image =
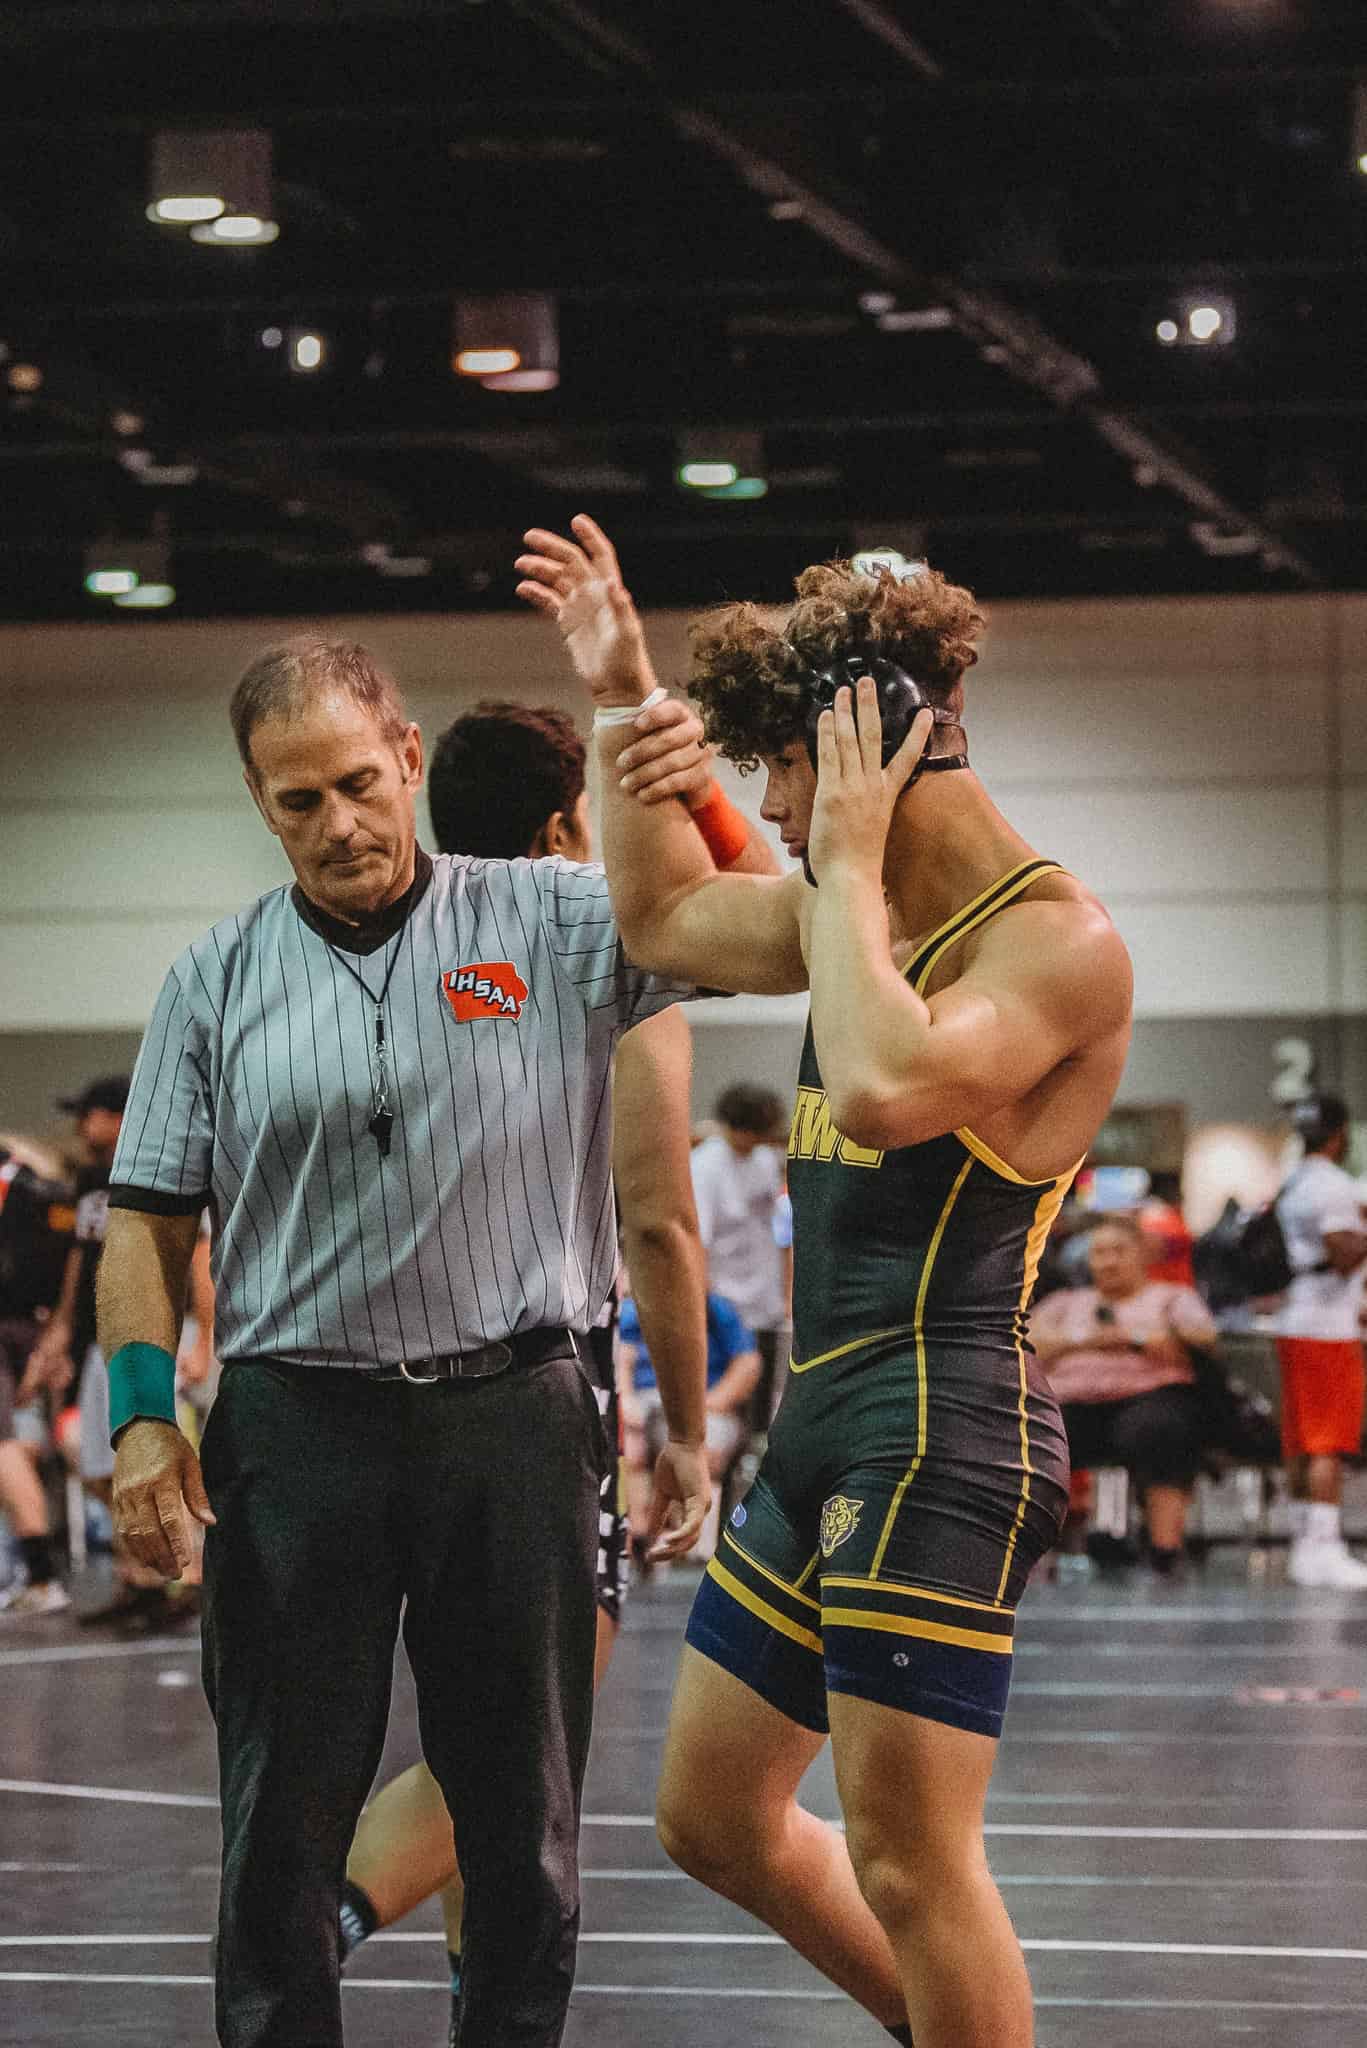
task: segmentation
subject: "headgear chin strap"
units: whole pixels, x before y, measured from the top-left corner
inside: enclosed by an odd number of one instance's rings
[[[882,729],[881,765],[886,766],[907,738],[918,712],[929,709],[938,725],[959,725],[957,713],[934,705],[921,685],[896,663],[886,657],[855,651],[819,669],[807,667],[800,674],[807,696],[804,736],[808,754],[814,768],[818,761],[818,727],[822,712],[833,707],[838,690],[847,686],[854,695],[858,681],[867,675],[875,682]],[[970,766],[966,752],[931,757],[923,752],[906,784],[909,790],[923,773],[949,772]],[[808,883],[817,886],[805,852],[802,865]]]

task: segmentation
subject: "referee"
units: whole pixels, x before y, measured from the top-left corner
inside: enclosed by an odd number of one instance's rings
[[[188,947],[167,975],[140,1053],[115,1165],[100,1288],[100,1340],[110,1365],[116,1520],[134,1555],[173,1573],[190,1561],[188,1515],[205,1524],[204,1680],[217,1726],[224,1828],[216,2019],[222,2048],[340,2048],[338,1908],[348,1844],[381,1755],[401,1608],[425,1752],[445,1796],[467,1885],[461,2030],[463,2048],[549,2048],[561,2039],[578,1935],[578,1809],[591,1717],[598,1489],[608,1447],[574,1341],[607,1297],[615,1253],[607,1098],[611,1052],[622,1030],[690,992],[639,972],[623,956],[602,870],[554,859],[502,862],[424,854],[415,841],[424,747],[393,682],[362,647],[301,638],[260,656],[238,683],[230,713],[250,795],[296,875]],[[222,1385],[203,1443],[203,1472],[174,1422],[172,1359],[200,1210],[212,1207]],[[708,1502],[701,1383],[666,1390],[671,1437],[656,1480],[672,1498],[670,1551],[691,1548]],[[681,748],[696,762],[697,722],[685,720]]]

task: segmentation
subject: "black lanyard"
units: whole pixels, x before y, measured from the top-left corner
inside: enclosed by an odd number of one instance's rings
[[[374,994],[360,972],[339,948],[326,941],[342,965],[358,984],[373,1007],[374,1060],[371,1075],[371,1114],[367,1128],[376,1141],[381,1158],[388,1158],[395,1117],[389,1094],[389,1070],[384,1005],[402,947],[409,920],[407,913],[397,936],[398,940],[378,996]]]

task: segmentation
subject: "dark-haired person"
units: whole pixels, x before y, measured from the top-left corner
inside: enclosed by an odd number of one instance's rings
[[[1287,1573],[1297,1585],[1367,1590],[1367,1565],[1348,1551],[1340,1528],[1343,1460],[1360,1452],[1364,1417],[1364,1356],[1358,1319],[1367,1268],[1367,1226],[1361,1189],[1344,1168],[1350,1120],[1347,1104],[1334,1095],[1317,1095],[1296,1106],[1294,1120],[1305,1154],[1278,1197],[1277,1207],[1294,1273],[1279,1314],[1277,1344],[1280,1371],[1283,1450],[1291,1474],[1293,1523]]]
[[[1181,1564],[1190,1499],[1205,1440],[1192,1353],[1214,1351],[1218,1329],[1196,1289],[1155,1277],[1150,1258],[1152,1239],[1139,1218],[1124,1214],[1098,1218],[1087,1237],[1090,1286],[1055,1290],[1036,1309],[1029,1324],[1032,1344],[1062,1409],[1073,1466],[1079,1470],[1121,1465],[1132,1475],[1143,1505],[1151,1565],[1160,1576],[1170,1574]]]
[[[65,1613],[71,1602],[59,1576],[45,1490],[28,1447],[18,1438],[15,1412],[46,1386],[58,1392],[72,1377],[69,1359],[60,1378],[55,1359],[50,1368],[39,1350],[45,1328],[42,1318],[52,1310],[59,1294],[74,1222],[70,1188],[49,1176],[51,1170],[16,1139],[0,1146],[0,1503],[10,1523],[18,1554],[18,1570],[0,1590],[0,1617],[16,1620]]]
[[[794,1359],[763,1464],[699,1590],[678,1683],[658,1805],[661,1837],[676,1861],[774,1927],[899,2038],[926,2048],[1024,2048],[1033,2036],[1029,1977],[983,1852],[982,1815],[1008,1690],[1014,1608],[1032,1564],[1052,1543],[1067,1503],[1067,1451],[1057,1405],[1027,1349],[1022,1324],[1047,1228],[1111,1100],[1129,1041],[1130,963],[1106,913],[1080,884],[1026,845],[964,762],[962,681],[982,622],[971,595],[922,565],[842,562],[806,570],[782,625],[752,606],[730,606],[698,629],[692,692],[723,755],[768,770],[764,812],[811,869],[782,880],[718,875],[668,808],[634,805],[629,792],[658,747],[656,681],[611,545],[590,519],[578,518],[572,540],[534,529],[520,563],[520,594],[552,618],[600,710],[605,850],[614,903],[628,944],[661,971],[701,971],[722,988],[775,993],[810,988],[811,1011],[788,1153],[795,1233]],[[795,1790],[830,1731],[845,1835],[800,1809]],[[876,682],[909,731],[885,764]]]
[[[765,1432],[772,1412],[779,1346],[789,1309],[783,1254],[775,1237],[776,1210],[784,1185],[782,1162],[773,1142],[785,1119],[782,1101],[770,1088],[738,1082],[724,1089],[713,1109],[719,1131],[699,1144],[692,1153],[692,1177],[701,1235],[708,1262],[708,1291],[728,1300],[754,1334],[762,1365],[749,1410],[753,1428]]]
[[[383,1749],[399,1619],[416,1680],[423,1746],[454,1817],[466,1880],[463,2048],[552,2048],[561,2039],[578,1935],[578,1812],[591,1718],[600,1483],[606,1451],[596,1395],[575,1346],[608,1295],[616,1256],[605,1096],[620,1034],[692,990],[641,971],[625,957],[602,871],[557,859],[504,862],[425,854],[415,832],[425,750],[392,679],[363,647],[306,636],[265,652],[239,680],[229,711],[249,795],[295,875],[192,944],[170,968],[143,1042],[115,1160],[98,1293],[99,1343],[109,1362],[116,1526],[136,1558],[172,1574],[190,1562],[187,1514],[205,1524],[203,1674],[217,1726],[223,1820],[216,2021],[225,2048],[340,2048],[338,1915],[346,1854]],[[213,1208],[216,1347],[224,1371],[198,1460],[174,1421],[175,1356],[188,1269],[204,1207]],[[667,1390],[671,1434],[656,1473],[666,1550],[691,1548],[708,1503],[701,1382]],[[685,777],[697,774],[699,725],[679,707],[672,753]]]
[[[711,1317],[705,1309],[705,1271],[690,1183],[691,1036],[680,1008],[643,1021],[622,1039],[615,1058],[613,1163],[623,1253],[633,1277],[633,1328],[664,1361],[666,1386],[688,1383],[707,1371],[706,1437],[709,1467],[715,1471]],[[436,742],[427,781],[433,832],[440,851],[503,860],[558,856],[580,864],[594,857],[585,779],[586,748],[567,715],[555,708],[486,701],[454,721]],[[348,1862],[340,1930],[345,1954],[440,1889],[452,1977],[451,2041],[458,2039],[462,1895],[449,1811],[428,1765],[419,1763],[386,1785],[363,1814]],[[595,1685],[601,1682],[614,1646],[625,1589],[627,1534],[616,1462],[604,1474],[600,1497]],[[584,1359],[593,1371],[608,1444],[618,1445],[620,1429],[611,1319],[588,1331]],[[706,755],[677,792],[696,816],[717,805]],[[773,871],[767,847],[747,837],[739,856],[725,840],[716,849],[736,869]]]

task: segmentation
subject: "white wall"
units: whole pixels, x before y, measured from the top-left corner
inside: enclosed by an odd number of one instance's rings
[[[1016,825],[1098,888],[1135,953],[1140,1018],[1331,1016],[1367,1011],[1367,597],[997,605],[984,659],[970,680],[970,731],[975,763]],[[278,622],[120,621],[109,625],[0,628],[0,1034],[139,1029],[170,958],[210,922],[281,879],[284,870],[240,783],[224,710],[233,681],[250,654],[296,627]],[[324,620],[321,627],[363,638],[394,664],[429,735],[480,695],[528,696],[575,706],[576,695],[549,630],[531,617]],[[663,674],[678,679],[687,669],[684,615],[662,614],[649,627]],[[725,1004],[727,1025],[782,1016],[771,1005]],[[737,784],[740,801],[753,809],[761,795],[758,778]]]

